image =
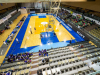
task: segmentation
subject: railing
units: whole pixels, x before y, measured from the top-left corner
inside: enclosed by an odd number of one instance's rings
[[[97,47],[100,47],[100,42],[99,41],[91,40]]]
[[[99,47],[100,47],[100,39],[97,38],[90,34],[87,30],[83,29],[79,29],[81,28],[78,29],[85,32],[83,33],[85,33],[90,37],[92,38],[90,40]],[[72,24],[75,24],[70,21],[69,22]],[[78,28],[76,25],[75,26]]]
[[[78,28],[78,26],[74,23],[70,21],[67,22],[69,22],[79,29],[79,30],[83,31],[84,32],[90,37],[93,39],[91,40],[100,41],[100,39],[99,39],[96,37],[95,37],[88,32],[88,31],[83,28],[80,29],[81,28]]]
[[[86,35],[90,37],[89,39],[96,45],[99,47],[100,47],[100,39],[99,39],[88,32],[86,29],[82,28],[78,28],[78,26],[70,20],[68,20],[68,22],[76,27],[81,31],[85,33]],[[61,16],[62,16],[62,15],[61,14]]]
[[[99,73],[100,73],[100,70],[89,74],[87,75],[95,75]]]
[[[81,29],[79,28],[81,31],[83,31],[88,34],[87,35],[96,41],[100,41],[100,39],[98,39],[96,36],[94,36],[88,32],[88,31],[84,29]],[[65,8],[65,7],[61,7],[65,9],[70,13],[70,10]],[[78,28],[76,24],[73,23]],[[79,13],[76,13],[76,14],[79,14]],[[87,17],[85,16],[85,18]],[[96,22],[98,24],[98,22]],[[81,15],[81,14],[80,14]],[[72,23],[72,22],[71,22]]]

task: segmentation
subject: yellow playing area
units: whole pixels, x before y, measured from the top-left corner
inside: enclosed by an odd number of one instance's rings
[[[49,22],[49,17],[47,14],[46,18],[38,18],[38,16],[31,16],[30,20],[25,33],[21,46],[21,48],[27,47],[36,46],[41,44],[40,33],[45,32],[47,31],[47,24],[44,25],[40,23],[45,22],[49,23],[47,22]],[[59,24],[59,23],[55,18],[54,21],[55,19],[54,29],[53,29],[56,34],[59,41],[59,42],[67,40],[66,41],[68,40],[75,39],[63,26]],[[31,35],[30,28],[31,26],[32,33]],[[48,31],[51,31],[50,28]],[[36,28],[36,30],[33,29]],[[53,26],[52,24],[51,27]]]

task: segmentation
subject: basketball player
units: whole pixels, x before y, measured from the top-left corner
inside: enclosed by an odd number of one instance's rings
[[[59,25],[61,25],[61,21],[60,20]]]
[[[30,26],[30,31],[32,35],[32,31]]]
[[[34,26],[34,30],[36,30],[36,28]]]

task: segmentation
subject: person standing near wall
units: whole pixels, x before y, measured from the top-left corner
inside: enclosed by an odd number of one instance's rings
[[[7,46],[9,45],[4,41],[3,40],[3,44]]]

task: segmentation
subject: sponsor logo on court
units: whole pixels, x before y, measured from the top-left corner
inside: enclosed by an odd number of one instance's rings
[[[83,36],[78,30],[77,32],[81,37],[85,38],[84,34]]]
[[[67,24],[68,26],[72,28],[73,27],[69,24]]]
[[[72,29],[70,28],[62,21],[57,17],[56,19],[59,21],[61,21],[62,24],[70,31],[72,31]]]
[[[72,29],[68,27],[65,23],[61,21],[62,24],[70,31],[72,31]]]

